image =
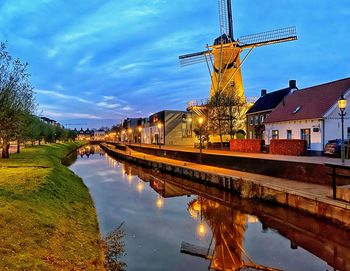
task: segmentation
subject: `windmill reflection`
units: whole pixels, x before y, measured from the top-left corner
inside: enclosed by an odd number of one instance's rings
[[[211,230],[212,236],[209,247],[205,250],[183,242],[182,252],[206,258],[210,260],[209,269],[218,270],[279,270],[276,269],[255,264],[243,246],[244,236],[247,223],[252,222],[257,222],[256,218],[242,213],[232,208],[222,205],[216,202],[200,196],[188,203],[188,211],[192,218],[201,220],[197,229],[197,234],[203,237],[206,233],[205,225],[207,224]],[[206,255],[200,255],[199,251],[206,252]],[[196,249],[196,253],[193,253],[192,249]]]

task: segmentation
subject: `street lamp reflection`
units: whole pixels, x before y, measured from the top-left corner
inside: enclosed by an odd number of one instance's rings
[[[206,234],[206,229],[205,225],[203,221],[201,221],[197,228],[197,232],[200,237],[204,237]]]
[[[144,187],[144,186],[142,182],[138,182],[137,186],[136,187],[137,191],[140,193],[141,193]]]
[[[156,206],[160,209],[163,207],[164,203],[164,201],[162,197],[160,196],[159,195],[156,201]]]

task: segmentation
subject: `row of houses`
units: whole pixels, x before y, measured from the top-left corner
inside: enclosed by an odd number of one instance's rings
[[[77,136],[77,140],[83,140],[81,141],[88,140],[97,140],[97,141],[101,140],[105,140],[106,132],[105,130],[101,129],[98,130],[94,129],[90,130],[88,127],[86,130],[83,130],[82,128],[78,131],[77,129],[73,130],[76,132]]]
[[[335,81],[302,89],[298,89],[295,79],[290,81],[288,87],[268,93],[266,90],[261,90],[261,96],[247,112],[247,139],[263,139],[268,146],[271,139],[302,139],[307,141],[308,149],[312,152],[322,152],[325,145],[329,140],[337,139],[341,139],[341,120],[339,115],[338,100],[342,94],[349,104],[350,95],[350,78],[347,78]],[[350,139],[350,120],[348,116],[344,121],[345,133],[345,138]]]
[[[188,111],[168,110],[164,110],[153,114],[146,118],[129,118],[125,119],[120,127],[114,134],[116,140],[124,142],[150,144],[193,146],[196,139],[193,131],[194,127],[193,126],[197,115]]]

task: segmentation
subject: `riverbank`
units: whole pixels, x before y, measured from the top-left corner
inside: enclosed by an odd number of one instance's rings
[[[127,148],[123,151],[121,146],[110,146],[102,144],[103,147],[108,154],[146,167],[154,168],[160,171],[191,179],[201,183],[219,187],[223,189],[239,193],[242,198],[254,198],[262,200],[268,200],[291,207],[316,216],[330,220],[346,228],[350,228],[350,204],[345,202],[331,199],[329,196],[332,192],[331,187],[324,185],[302,182],[293,180],[262,175],[250,173],[224,168],[206,165],[163,157],[143,153]]]
[[[89,191],[80,178],[61,163],[61,159],[69,153],[79,147],[83,143],[69,143],[65,144],[53,144],[23,149],[20,154],[13,154],[10,159],[0,159],[0,270],[104,270],[103,255],[96,213]]]

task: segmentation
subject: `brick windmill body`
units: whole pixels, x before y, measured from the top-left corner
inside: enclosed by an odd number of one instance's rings
[[[220,25],[220,36],[214,40],[213,45],[207,45],[205,51],[189,54],[179,56],[181,66],[186,66],[205,62],[211,79],[210,95],[209,99],[218,94],[223,93],[233,95],[240,103],[245,105],[247,111],[250,105],[247,103],[244,91],[241,68],[243,64],[251,53],[254,48],[262,46],[295,40],[297,39],[295,26],[246,36],[236,39],[234,37],[232,9],[231,0],[218,0]],[[205,116],[208,114],[207,105],[208,100],[192,101],[188,103],[188,109],[201,116]],[[235,117],[242,129],[245,129],[245,114]],[[241,53],[246,52],[241,60]]]

